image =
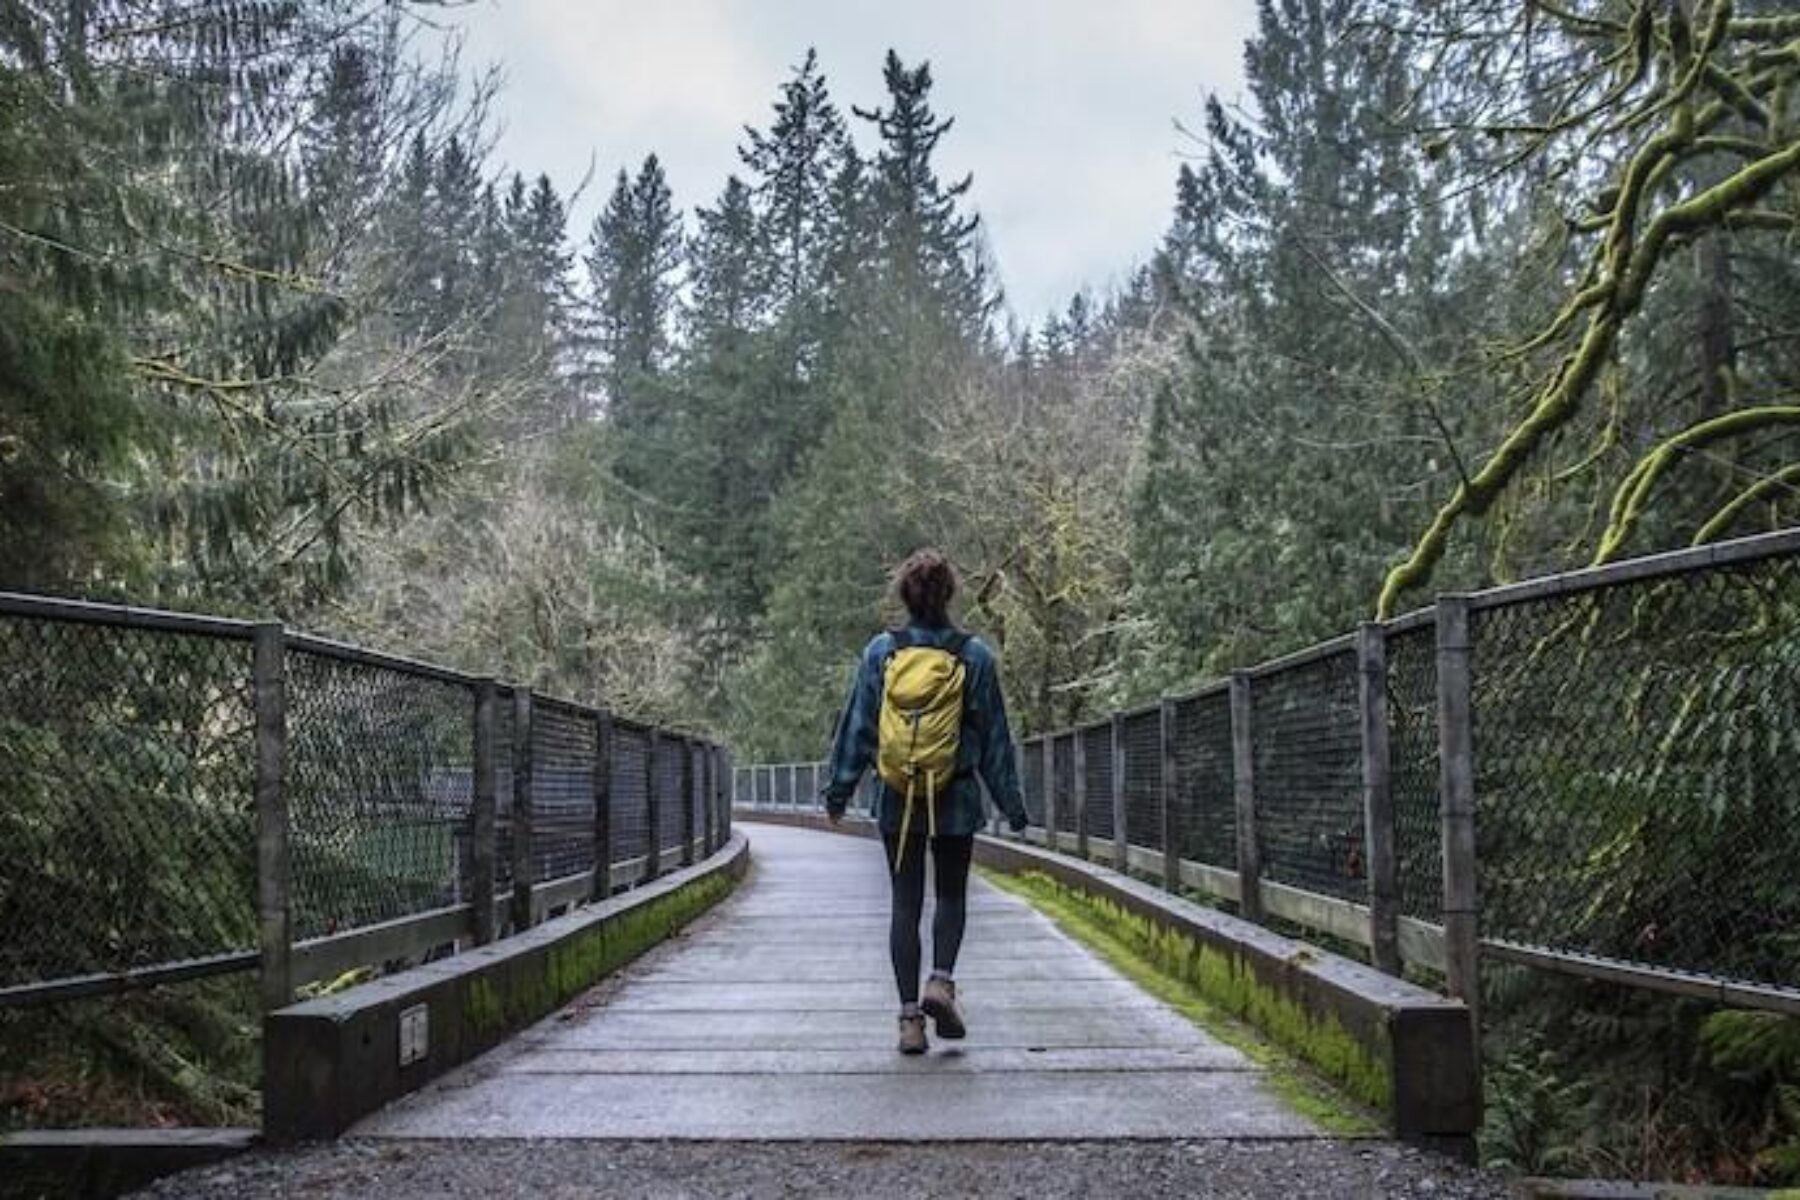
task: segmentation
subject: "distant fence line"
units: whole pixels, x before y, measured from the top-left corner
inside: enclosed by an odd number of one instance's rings
[[[1254,919],[1286,921],[1361,946],[1384,971],[1416,965],[1444,975],[1449,992],[1476,1004],[1480,957],[1742,1006],[1800,1014],[1800,712],[1800,530],[1791,530],[1460,595],[1243,671],[1187,694],[1025,741],[1018,748],[1033,841],[1221,898]],[[742,765],[732,773],[732,802],[745,809],[814,806],[823,779],[819,763]]]
[[[39,1004],[256,969],[265,1008],[286,1004],[298,987],[360,966],[415,959],[453,942],[481,944],[708,854],[729,837],[728,755],[718,744],[462,672],[293,632],[281,626],[0,592],[0,1007]]]

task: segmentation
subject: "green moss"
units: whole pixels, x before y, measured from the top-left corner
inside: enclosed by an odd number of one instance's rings
[[[1030,902],[1152,994],[1264,1067],[1275,1090],[1295,1109],[1336,1134],[1365,1135],[1379,1131],[1369,1113],[1355,1104],[1385,1113],[1392,1097],[1384,1062],[1350,1034],[1334,1017],[1316,1015],[1259,981],[1234,958],[1177,930],[1165,928],[1112,902],[1068,887],[1038,872],[1012,876],[986,871],[982,875],[995,885]]]
[[[726,874],[714,874],[591,928],[550,950],[544,957],[541,970],[507,979],[500,973],[471,981],[465,1001],[466,1017],[477,1036],[489,1035],[530,1022],[550,1012],[663,941],[731,893],[736,879]]]

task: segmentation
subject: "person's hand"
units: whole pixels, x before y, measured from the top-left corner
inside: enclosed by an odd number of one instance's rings
[[[1028,814],[1020,813],[1009,818],[1009,829],[1016,834],[1023,833],[1029,824]]]
[[[842,825],[844,815],[843,811],[828,807],[826,810],[827,819],[831,827],[836,828]]]

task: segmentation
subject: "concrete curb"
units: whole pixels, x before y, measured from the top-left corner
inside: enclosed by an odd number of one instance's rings
[[[123,1195],[168,1174],[225,1160],[251,1149],[258,1137],[255,1130],[232,1128],[139,1129],[135,1128],[84,1128],[15,1132],[0,1139],[0,1198],[48,1196],[98,1198]]]
[[[265,1017],[264,1134],[276,1144],[336,1137],[362,1117],[495,1046],[515,1031],[545,1016],[712,905],[749,867],[749,843],[736,833],[727,845],[703,862],[606,901],[583,908],[506,939],[332,995],[292,1005]]]

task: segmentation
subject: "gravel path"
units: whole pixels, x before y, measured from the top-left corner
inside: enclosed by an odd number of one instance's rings
[[[1276,1200],[1304,1197],[1430,1197],[1436,1200],[1498,1200],[1514,1193],[1493,1177],[1457,1166],[1447,1160],[1383,1142],[1293,1141],[1227,1142],[1217,1141],[912,1144],[532,1141],[345,1141],[291,1152],[265,1152],[161,1181],[140,1196],[217,1200],[285,1197],[366,1198],[530,1196],[537,1200],[577,1197],[855,1197],[859,1200],[920,1200],[924,1197],[1207,1197]]]

